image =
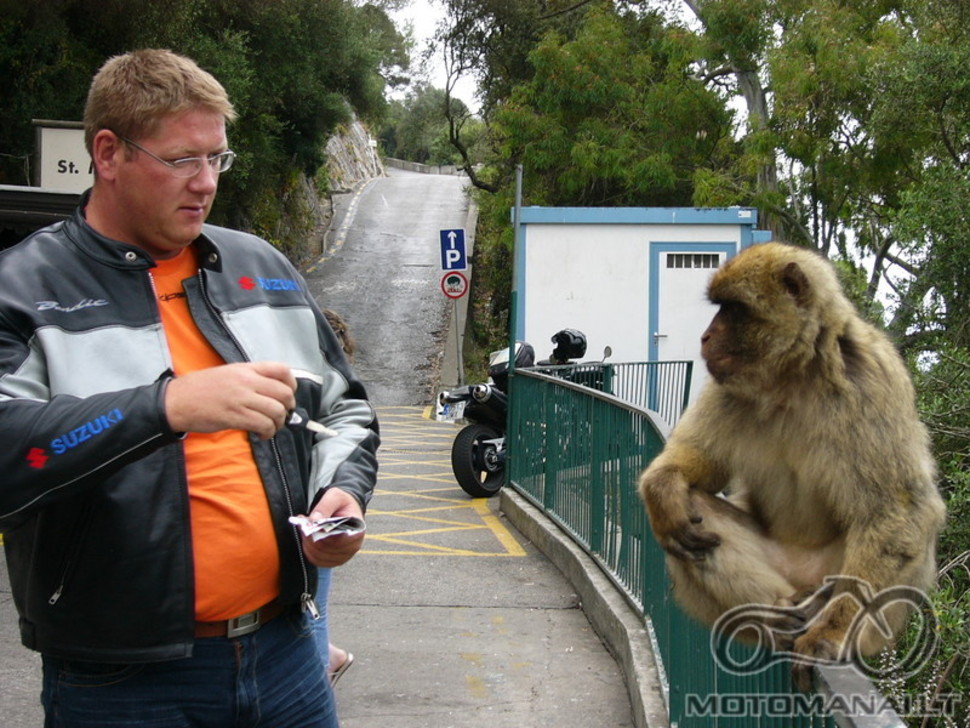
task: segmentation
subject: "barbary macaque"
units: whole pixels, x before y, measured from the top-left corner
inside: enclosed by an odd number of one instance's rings
[[[707,296],[719,309],[702,337],[702,354],[711,378],[672,432],[665,448],[640,476],[639,487],[655,537],[664,550],[675,599],[690,616],[711,625],[727,610],[747,604],[796,607],[806,595],[822,587],[825,576],[842,575],[864,580],[875,594],[895,584],[930,590],[936,577],[935,544],[945,516],[927,431],[918,418],[913,387],[904,363],[886,335],[862,319],[844,294],[830,263],[812,251],[777,242],[748,247],[712,275]],[[808,659],[795,668],[796,685],[808,689],[812,660],[837,660],[859,606],[837,583],[826,599],[812,598],[813,612],[799,615],[803,626],[785,648]],[[864,630],[853,655],[870,656],[892,641],[871,625]],[[903,604],[885,611],[895,637],[910,612]]]

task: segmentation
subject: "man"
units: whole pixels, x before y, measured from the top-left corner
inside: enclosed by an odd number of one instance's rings
[[[109,59],[92,81],[85,112],[85,134],[96,180],[71,219],[40,231],[0,256],[0,460],[0,526],[24,645],[43,654],[46,726],[301,726],[336,727],[333,697],[303,611],[313,612],[317,568],[341,565],[359,550],[364,535],[339,535],[313,542],[289,524],[289,517],[362,516],[376,481],[378,432],[373,408],[300,276],[278,251],[256,237],[205,224],[220,178],[236,156],[227,148],[226,123],[236,116],[221,84],[190,60],[164,50],[142,50]],[[293,411],[328,428],[324,435],[289,424]]]

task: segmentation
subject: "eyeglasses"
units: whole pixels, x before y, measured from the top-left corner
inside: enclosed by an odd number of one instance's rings
[[[115,135],[127,144],[141,151],[171,169],[173,175],[180,178],[188,178],[193,177],[201,171],[204,164],[208,164],[213,173],[219,174],[228,171],[232,166],[237,155],[230,150],[204,157],[187,157],[168,161],[160,157],[133,141],[121,135]]]

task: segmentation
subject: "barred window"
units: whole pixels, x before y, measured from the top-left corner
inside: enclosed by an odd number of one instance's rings
[[[677,268],[714,269],[718,267],[720,262],[720,254],[680,253],[667,255],[667,268]]]

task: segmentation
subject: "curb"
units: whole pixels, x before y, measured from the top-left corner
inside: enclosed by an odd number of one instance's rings
[[[614,656],[625,678],[636,728],[670,728],[663,687],[649,632],[643,622],[595,562],[546,516],[507,485],[500,492],[500,509],[510,522],[558,568],[577,591],[583,610],[594,629]]]

